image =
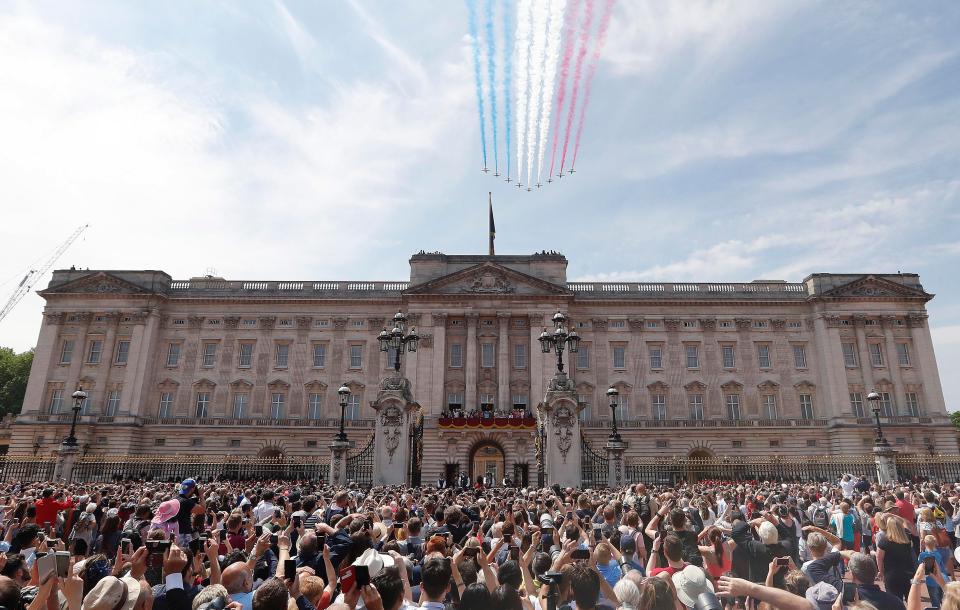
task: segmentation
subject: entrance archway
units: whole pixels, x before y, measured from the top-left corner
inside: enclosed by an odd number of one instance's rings
[[[283,454],[281,450],[275,447],[266,447],[259,451],[257,455],[258,458],[273,459],[278,459],[283,457]]]
[[[688,455],[686,478],[689,483],[695,483],[702,479],[716,476],[712,471],[713,466],[711,462],[715,457],[713,453],[708,449],[702,447],[692,450]]]
[[[494,485],[499,485],[504,476],[505,470],[505,457],[503,449],[499,444],[492,441],[484,441],[477,444],[471,451],[469,455],[469,470],[472,484],[481,480],[486,475],[490,476]]]

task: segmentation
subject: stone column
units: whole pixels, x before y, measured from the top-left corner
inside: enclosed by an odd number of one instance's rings
[[[882,330],[885,342],[886,360],[886,366],[890,373],[890,378],[894,385],[895,402],[906,415],[906,394],[899,365],[896,344],[893,334],[893,322],[894,318],[891,316],[881,316]]]
[[[347,369],[345,360],[348,356],[345,352],[345,331],[348,321],[347,317],[334,317],[331,321],[333,328],[332,335],[328,343],[328,349],[326,365],[330,382],[329,387],[333,389],[333,416],[339,418],[340,414],[337,391],[341,385],[349,380],[345,373]],[[252,387],[249,399],[253,402]]]
[[[528,315],[528,320],[530,339],[528,347],[529,354],[530,390],[530,400],[533,401],[544,394],[544,355],[541,350],[538,340],[539,336],[543,329],[544,317],[544,313],[532,313]]]
[[[472,313],[468,313],[466,317],[467,331],[465,367],[465,409],[467,413],[478,408],[477,397],[477,386],[479,363],[478,356],[477,333],[477,327],[479,319],[478,314]]]
[[[53,478],[54,481],[62,481],[68,483],[72,482],[72,476],[74,467],[79,451],[79,446],[73,446],[61,444],[57,451],[57,460],[54,471]]]
[[[433,369],[430,374],[434,393],[434,405],[428,405],[432,414],[437,415],[444,411],[447,407],[445,380],[446,364],[445,337],[447,314],[443,313],[432,313],[433,335],[432,339],[433,345]]]
[[[835,317],[818,316],[812,320],[807,320],[807,328],[813,331],[813,340],[817,351],[815,359],[818,376],[822,381],[817,390],[821,408],[825,407],[824,415],[829,418],[850,416],[848,389],[838,328],[839,320]]]
[[[381,383],[376,399],[371,405],[376,414],[373,485],[402,485],[407,483],[410,455],[410,449],[408,439],[410,424],[420,407],[412,401],[409,381],[402,377],[387,377]]]
[[[626,448],[625,444],[622,440],[608,439],[605,448],[607,453],[608,463],[608,486],[611,488],[621,488],[625,483],[625,474],[624,453]]]
[[[59,357],[59,331],[63,322],[65,315],[61,313],[49,313],[44,315],[44,319],[33,360],[23,403],[22,413],[41,413],[49,406],[44,404],[47,382],[52,376],[50,372],[57,364],[53,359]],[[64,383],[64,405],[69,403],[68,397],[72,392],[72,385]]]
[[[160,318],[159,313],[155,308],[148,311],[143,311],[130,314],[134,327],[131,336],[130,354],[124,375],[123,383],[125,390],[121,396],[120,412],[127,413],[136,416],[144,416],[146,408],[143,402],[150,393],[150,388],[146,387],[149,375],[153,373],[151,357],[165,358],[165,353],[155,354],[154,344],[160,332]]]
[[[916,312],[909,315],[907,321],[910,328],[913,341],[913,352],[910,356],[916,359],[914,363],[915,368],[919,365],[920,375],[923,385],[923,392],[921,408],[926,406],[928,414],[942,416],[946,415],[946,407],[932,341],[927,323],[927,314],[923,312]]]
[[[510,370],[511,370],[509,352],[509,326],[510,314],[507,312],[501,312],[497,314],[499,326],[497,370],[498,378],[498,394],[497,401],[498,409],[512,411],[512,402],[510,394],[509,380]]]
[[[581,440],[578,404],[573,382],[565,375],[558,374],[550,382],[543,401],[538,407],[538,416],[545,430],[545,445],[542,449],[546,466],[545,471],[548,485],[558,484],[563,487],[570,486],[579,487],[581,483]]]
[[[885,485],[898,480],[896,460],[896,450],[889,446],[875,446],[873,449],[875,459],[878,484]]]
[[[335,485],[346,484],[346,466],[347,454],[350,447],[349,441],[342,441],[334,440],[330,446],[331,451],[330,474],[328,484]]]
[[[869,392],[873,389],[875,385],[872,368],[872,364],[869,350],[865,335],[865,330],[866,318],[862,315],[854,315],[853,322],[854,320],[857,351],[865,390]]]

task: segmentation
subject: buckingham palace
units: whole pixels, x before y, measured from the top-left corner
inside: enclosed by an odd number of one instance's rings
[[[371,443],[376,425],[375,401],[398,366],[422,436],[420,467],[425,480],[489,474],[526,480],[536,467],[538,407],[549,393],[559,365],[556,352],[545,353],[541,335],[553,333],[559,311],[567,332],[579,338],[575,353],[562,354],[566,387],[576,398],[575,417],[582,442],[598,447],[607,439],[615,415],[627,460],[648,457],[800,456],[864,454],[874,445],[876,404],[885,435],[900,454],[955,453],[958,445],[947,416],[925,306],[932,297],[916,274],[814,273],[798,283],[767,279],[740,283],[567,282],[567,258],[553,251],[524,255],[451,255],[421,252],[412,256],[407,281],[247,281],[208,276],[176,281],[161,270],[58,270],[40,295],[47,301],[24,405],[11,433],[10,453],[52,455],[69,431],[75,390],[83,388],[75,434],[84,454],[304,457],[327,454],[341,424],[355,447]],[[381,349],[382,332],[390,330],[399,311],[418,342],[399,359],[395,348]]]

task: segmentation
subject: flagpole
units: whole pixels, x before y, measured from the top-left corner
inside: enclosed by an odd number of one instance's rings
[[[495,226],[492,205],[492,192],[488,192],[489,210],[489,255],[494,257],[495,251],[494,243],[495,237]]]

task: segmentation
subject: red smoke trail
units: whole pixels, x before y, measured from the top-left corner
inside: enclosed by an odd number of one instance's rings
[[[585,15],[584,20],[581,26],[579,46],[575,68],[572,88],[564,138],[563,150],[561,158],[560,174],[563,173],[569,142],[581,77],[583,62],[587,52],[593,17],[594,0],[585,0]]]
[[[576,135],[573,156],[571,164],[571,169],[573,169],[577,159],[585,118],[585,114],[590,98],[592,88],[591,84],[596,72],[600,53],[604,44],[611,16],[614,0],[607,0],[605,4],[599,25],[598,33],[590,63],[588,67],[583,99],[581,106]]]
[[[547,177],[552,177],[555,165],[557,148],[560,136],[559,129],[565,98],[570,65],[575,48],[575,35],[579,5],[581,4],[581,0],[573,0],[565,16],[564,31],[562,44],[563,54],[560,69],[560,78],[557,90],[556,109],[553,131],[553,139],[550,169]]]

